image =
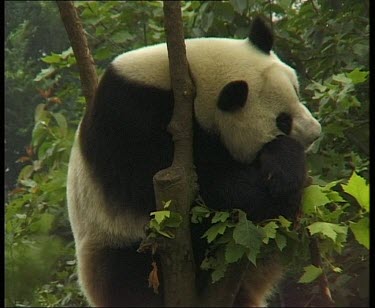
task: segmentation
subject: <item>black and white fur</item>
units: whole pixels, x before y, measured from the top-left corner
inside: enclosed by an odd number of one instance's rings
[[[88,108],[78,130],[70,159],[67,190],[69,215],[76,245],[80,285],[92,306],[162,306],[162,295],[154,295],[147,282],[150,266],[150,257],[136,252],[140,240],[145,236],[143,227],[149,222],[149,213],[155,209],[152,177],[158,171],[169,166],[173,158],[173,141],[166,129],[173,111],[173,103],[166,44],[160,44],[121,54],[111,63],[102,77],[93,101]],[[246,211],[250,219],[257,221],[282,215],[293,218],[298,208],[306,172],[304,150],[320,135],[320,125],[300,102],[298,96],[298,83],[294,70],[279,60],[272,50],[272,34],[262,20],[255,19],[248,39],[243,40],[216,38],[186,39],[187,57],[196,88],[194,107],[194,158],[201,195],[210,208],[239,208]],[[278,263],[270,260],[251,268],[236,300],[236,306],[262,306],[282,272]]]

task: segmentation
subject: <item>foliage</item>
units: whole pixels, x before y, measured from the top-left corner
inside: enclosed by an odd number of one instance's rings
[[[175,238],[174,233],[174,229],[178,228],[182,221],[182,215],[177,212],[169,210],[170,205],[172,200],[170,200],[164,203],[164,210],[155,211],[150,213],[151,219],[149,223],[149,233],[148,238],[154,238],[158,235],[164,236],[168,238]]]
[[[35,64],[21,56],[26,52],[28,37],[33,31],[30,26],[29,22],[25,21],[17,26],[14,30],[8,37],[5,42],[5,120],[5,164],[6,168],[5,173],[5,187],[12,187],[12,180],[14,181],[20,168],[13,163],[16,161],[29,137],[27,134],[32,130],[32,118],[33,110],[32,103],[37,99],[38,95],[34,88],[32,81],[33,73],[36,73]],[[28,98],[25,93],[30,94]]]
[[[294,264],[280,290],[287,306],[302,306],[318,304],[313,299],[319,297],[317,278],[323,273],[327,276],[332,294],[337,306],[366,306],[368,302],[369,252],[369,205],[368,201],[369,129],[369,48],[368,1],[330,0],[293,1],[289,0],[260,1],[248,0],[224,1],[186,1],[182,3],[186,37],[212,36],[246,38],[252,17],[261,14],[274,19],[275,49],[281,59],[294,67],[300,75],[301,97],[322,124],[322,135],[309,154],[309,167],[315,183],[306,189],[304,197],[304,215],[296,226],[281,217],[255,226],[240,211],[226,212],[214,212],[200,204],[193,209],[193,222],[208,221],[211,225],[204,236],[217,253],[203,261],[203,268],[213,270],[213,279],[218,280],[225,272],[226,266],[244,256],[253,264],[269,250],[280,251],[285,260]],[[86,304],[76,282],[74,247],[66,210],[65,182],[69,155],[75,130],[84,110],[84,100],[81,94],[75,61],[54,3],[39,1],[7,2],[5,6],[6,27],[5,54],[5,108],[6,164],[9,169],[17,171],[13,162],[17,159],[23,165],[19,173],[16,188],[11,191],[5,205],[5,246],[6,306],[82,306]],[[76,3],[87,33],[99,74],[117,54],[143,46],[164,41],[162,1],[83,1]],[[317,238],[323,262],[322,268],[311,265],[308,245],[310,237]],[[172,212],[166,209],[164,213],[153,212],[154,224],[162,232]],[[20,154],[25,146],[26,154]],[[14,184],[7,180],[11,189]]]
[[[39,87],[33,81],[35,74],[44,66],[38,57],[55,49],[60,50],[68,45],[65,30],[59,19],[55,17],[58,13],[54,2],[12,1],[6,1],[5,6],[5,102],[5,158],[6,170],[5,177],[6,193],[13,188],[19,171],[23,165],[22,161],[16,161],[24,151],[29,139],[33,124],[33,112],[40,99]]]
[[[303,273],[298,282],[306,284],[314,282],[324,271],[333,281],[337,281],[345,274],[349,282],[350,277],[347,273],[343,274],[342,265],[336,260],[344,251],[352,248],[353,244],[348,238],[355,238],[356,246],[361,245],[369,250],[369,184],[354,172],[346,184],[335,182],[322,186],[314,184],[305,189],[303,200],[303,208],[304,216],[294,225],[282,216],[256,224],[247,219],[246,214],[242,210],[222,211],[214,211],[201,204],[192,208],[192,223],[200,223],[209,219],[209,227],[201,238],[206,238],[209,248],[201,265],[202,269],[211,271],[211,277],[213,283],[224,277],[228,265],[237,261],[244,257],[256,266],[258,260],[266,257],[270,254],[282,253],[285,264],[309,264],[300,269],[300,274]],[[320,252],[324,262],[324,268],[315,266],[311,263],[309,254],[300,252],[308,252],[311,238],[316,238],[319,242]],[[361,263],[366,256],[363,252],[356,257],[356,262]],[[350,294],[365,299],[368,293],[355,294]]]
[[[73,304],[83,304],[81,296],[77,290],[74,271],[75,258],[65,205],[67,164],[74,133],[68,126],[65,116],[61,113],[50,111],[54,107],[47,104],[38,104],[35,113],[35,123],[32,135],[32,143],[28,155],[21,158],[29,163],[21,171],[18,179],[19,187],[12,191],[6,209],[5,217],[6,221],[5,247],[6,251],[6,275],[8,283],[6,287],[6,296],[7,306],[24,305],[40,305],[57,306],[64,305],[70,301],[73,293],[75,298]]]

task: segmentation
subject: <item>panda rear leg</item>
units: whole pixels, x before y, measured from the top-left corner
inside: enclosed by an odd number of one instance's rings
[[[154,294],[152,288],[148,288],[148,276],[151,269],[151,257],[146,254],[136,253],[137,246],[120,248],[106,247],[101,247],[92,243],[86,243],[81,246],[78,253],[79,267],[79,274],[80,282],[91,306],[100,307],[126,307],[130,306],[135,307],[139,306],[144,307],[155,307],[162,306],[162,296]]]
[[[271,296],[275,288],[282,277],[282,266],[278,263],[273,260],[267,260],[269,261],[258,262],[257,267],[250,265],[236,298],[233,307],[267,307],[267,301]]]

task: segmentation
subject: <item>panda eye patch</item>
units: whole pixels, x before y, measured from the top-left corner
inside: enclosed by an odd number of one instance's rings
[[[245,105],[248,95],[248,86],[247,82],[240,80],[236,80],[238,81],[233,81],[224,86],[220,93],[218,101],[218,105],[219,109],[223,111],[232,112],[237,110],[241,108]]]
[[[281,113],[280,113],[276,120],[276,124],[279,130],[283,132],[284,134],[289,135],[291,131],[292,127],[292,117],[287,113],[283,113],[285,112]]]

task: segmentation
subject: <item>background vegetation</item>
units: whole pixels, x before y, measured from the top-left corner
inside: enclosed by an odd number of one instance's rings
[[[331,0],[276,0],[272,1],[235,0],[231,1],[185,1],[183,5],[186,37],[212,36],[246,38],[252,16],[260,14],[274,18],[275,50],[283,61],[296,68],[300,76],[301,98],[309,107],[322,124],[323,134],[308,157],[314,185],[306,192],[304,206],[306,213],[303,223],[319,241],[323,265],[336,306],[368,306],[369,294],[369,236],[368,204],[369,128],[369,47],[369,1]],[[75,130],[85,108],[74,58],[54,2],[34,1],[5,2],[5,221],[6,225],[5,242],[5,306],[82,306],[86,304],[76,282],[74,247],[66,210],[65,184],[68,160]],[[114,56],[126,51],[164,41],[163,14],[161,1],[120,2],[112,1],[91,2],[76,2],[90,42],[99,75]],[[272,306],[305,306],[319,305],[318,273],[312,269],[309,255],[302,252],[282,285]],[[317,225],[313,223],[325,223],[330,225]]]

